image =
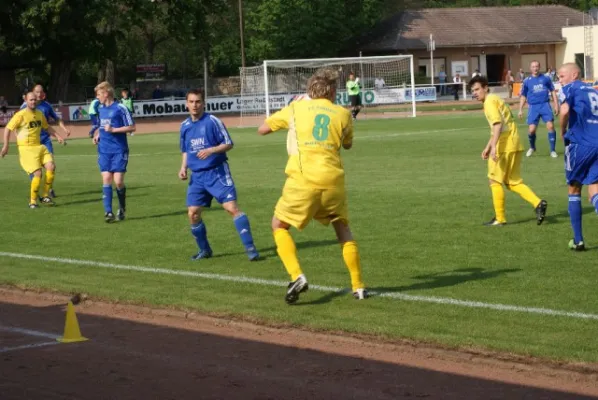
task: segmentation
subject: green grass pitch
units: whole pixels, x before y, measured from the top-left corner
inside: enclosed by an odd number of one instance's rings
[[[590,251],[574,254],[566,247],[571,235],[567,211],[567,192],[563,171],[562,145],[558,160],[548,157],[546,130],[542,127],[538,133],[538,153],[523,162],[523,177],[535,192],[550,203],[546,223],[536,227],[534,209],[513,193],[507,193],[507,226],[493,229],[481,225],[493,216],[485,163],[479,156],[489,137],[489,129],[482,113],[436,116],[407,119],[357,121],[355,147],[344,154],[351,221],[361,252],[364,276],[369,289],[381,292],[566,311],[598,315],[596,281],[598,221],[584,193],[584,232]],[[15,146],[1,164],[2,251],[41,256],[283,281],[289,279],[276,255],[270,228],[271,215],[283,185],[286,156],[284,132],[260,138],[253,129],[230,129],[236,147],[228,154],[242,209],[249,216],[257,246],[266,260],[248,263],[230,217],[217,205],[203,215],[216,257],[194,263],[188,259],[196,250],[188,225],[185,204],[186,184],[176,178],[180,163],[177,133],[133,136],[130,140],[131,154],[128,176],[128,220],[110,225],[103,222],[100,175],[97,169],[95,147],[87,140],[72,140],[68,146],[57,148],[56,208],[27,209],[28,179],[19,167]],[[350,295],[314,290],[304,293],[296,306],[285,305],[284,288],[253,283],[118,270],[47,260],[27,260],[0,255],[0,283],[67,292],[82,291],[99,298],[154,305],[179,307],[273,323],[283,323],[317,329],[376,335],[385,338],[407,338],[451,346],[490,349],[562,360],[598,362],[598,320],[495,309],[463,307],[443,300],[444,304],[377,297],[358,303]],[[302,233],[294,232],[302,265],[310,284],[335,287],[349,287],[349,278],[331,229],[313,223]],[[521,140],[526,141],[526,128],[520,124]]]

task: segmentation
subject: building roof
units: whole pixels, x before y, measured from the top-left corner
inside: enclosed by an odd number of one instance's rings
[[[539,5],[537,6],[500,7],[445,8],[410,10],[399,13],[383,21],[358,40],[358,50],[373,52],[391,52],[410,49],[426,48],[431,33],[434,37],[436,48],[447,47],[469,47],[499,45],[521,45],[555,43],[564,42],[561,31],[562,27],[584,25],[584,13],[562,5]]]

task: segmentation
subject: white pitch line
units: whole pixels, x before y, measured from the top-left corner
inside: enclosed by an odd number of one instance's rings
[[[60,336],[51,333],[33,330],[22,328],[6,326],[0,325],[0,331],[15,333],[17,333],[29,336],[40,337],[52,339],[58,339]]]
[[[235,276],[182,270],[117,264],[77,259],[50,257],[18,253],[0,252],[0,257],[24,259],[94,267],[101,268],[158,274],[190,277],[239,283],[246,283],[264,286],[287,287],[289,282],[241,276]],[[431,303],[464,307],[516,312],[573,318],[577,319],[598,320],[598,314],[566,311],[543,308],[481,302],[455,299],[443,297],[412,295],[394,292],[370,292],[371,295],[398,300]],[[310,285],[310,289],[323,292],[348,292],[348,289],[344,288],[316,285]]]
[[[8,347],[0,348],[0,353],[4,353],[21,350],[43,347],[61,344],[60,342],[55,341],[53,342],[47,342],[37,343],[19,346],[12,347]]]

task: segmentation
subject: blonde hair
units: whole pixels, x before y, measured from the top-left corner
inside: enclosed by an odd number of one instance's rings
[[[112,85],[108,82],[106,81],[104,81],[100,83],[94,89],[96,93],[100,90],[106,91],[110,97],[114,98],[114,89]]]
[[[333,95],[336,89],[339,76],[337,71],[329,68],[325,68],[317,71],[314,74],[308,81],[307,86],[307,93],[311,99],[315,99],[324,98],[332,100]]]

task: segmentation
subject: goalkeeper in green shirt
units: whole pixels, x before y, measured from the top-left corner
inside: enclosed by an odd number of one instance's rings
[[[356,78],[354,72],[350,72],[349,79],[346,84],[346,87],[352,109],[351,113],[354,121],[355,120],[362,107],[360,90],[361,91],[360,85],[359,78]]]
[[[129,90],[125,88],[121,91],[121,95],[122,97],[120,101],[120,103],[124,105],[127,108],[131,115],[135,114],[134,113],[133,100],[130,96]],[[128,135],[132,136],[135,134],[131,131]]]
[[[129,91],[128,89],[123,89],[121,93],[122,97],[121,100],[121,104],[122,104],[128,109],[132,116],[134,113],[133,100],[130,96]]]

